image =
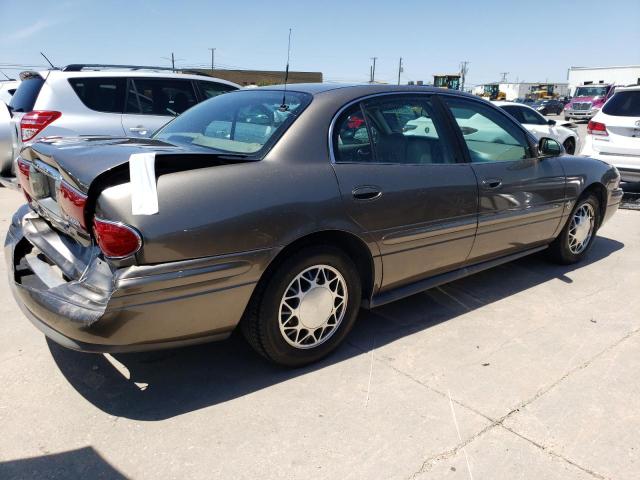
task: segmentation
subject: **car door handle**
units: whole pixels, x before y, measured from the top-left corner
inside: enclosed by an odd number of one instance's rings
[[[145,135],[146,134],[148,130],[147,128],[142,126],[137,126],[139,127],[131,127],[130,126],[129,131],[142,134],[143,135]]]
[[[487,189],[497,189],[501,187],[502,183],[501,179],[493,178],[489,179],[485,179],[481,181],[481,184],[482,188]]]
[[[379,198],[382,194],[380,187],[374,186],[360,186],[354,188],[352,192],[353,198],[357,200],[373,200]]]

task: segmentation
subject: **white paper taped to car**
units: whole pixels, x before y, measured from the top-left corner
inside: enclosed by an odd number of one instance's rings
[[[155,170],[155,152],[149,152],[147,153],[138,153],[130,155],[129,163],[130,171],[132,215],[152,215],[158,213],[158,203]]]

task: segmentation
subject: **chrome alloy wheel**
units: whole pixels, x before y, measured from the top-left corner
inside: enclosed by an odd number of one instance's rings
[[[568,245],[570,252],[576,255],[584,251],[588,245],[593,234],[595,223],[595,216],[593,207],[588,203],[584,203],[573,214],[570,225],[568,235]]]
[[[330,338],[337,329],[345,315],[348,297],[348,293],[345,279],[339,271],[329,265],[315,265],[304,270],[293,279],[287,288],[280,303],[278,315],[280,332],[287,343],[296,348],[305,349],[316,347]]]

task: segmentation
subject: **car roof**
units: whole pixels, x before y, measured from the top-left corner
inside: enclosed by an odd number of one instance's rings
[[[491,103],[499,107],[506,106],[515,106],[519,107],[526,108],[535,112],[536,110],[528,105],[520,103],[515,102],[501,101],[491,101]]]
[[[233,82],[218,78],[205,75],[178,73],[169,71],[129,70],[106,69],[104,70],[88,70],[74,71],[52,70],[46,70],[34,72],[21,72],[24,73],[37,73],[43,78],[54,78],[58,77],[67,78],[86,78],[97,77],[101,78],[110,77],[131,77],[158,78],[199,80],[210,81],[220,83],[241,88],[241,86]]]
[[[380,93],[404,92],[409,93],[421,92],[422,93],[443,93],[445,92],[474,98],[478,98],[477,96],[456,90],[446,89],[432,86],[418,85],[400,85],[378,84],[352,84],[330,83],[296,83],[286,85],[287,90],[315,95],[338,90],[344,91],[348,89],[354,97]],[[270,90],[276,90],[281,91],[285,89],[285,85],[281,84],[261,87],[257,89]]]
[[[636,91],[640,90],[640,85],[630,85],[632,86],[616,87],[616,92],[629,91]]]

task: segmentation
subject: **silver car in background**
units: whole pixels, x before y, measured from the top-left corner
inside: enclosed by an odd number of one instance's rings
[[[21,83],[11,99],[9,106],[10,125],[7,129],[6,111],[0,114],[0,182],[6,186],[15,182],[15,160],[23,147],[43,137],[74,137],[88,135],[124,136],[136,138],[149,136],[173,118],[198,103],[222,93],[240,88],[238,84],[202,75],[194,75],[165,71],[158,67],[73,64],[60,70],[26,71],[20,74]]]

